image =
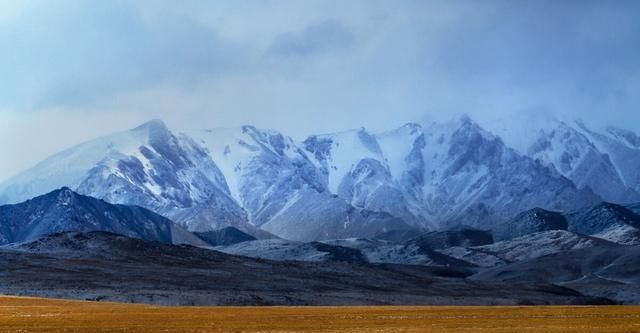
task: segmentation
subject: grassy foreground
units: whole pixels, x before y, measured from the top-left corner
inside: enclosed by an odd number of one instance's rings
[[[0,297],[0,332],[207,332],[417,332],[552,332],[570,333],[575,332],[640,332],[640,307],[618,306],[578,307],[352,307],[167,307],[43,299],[39,298]]]

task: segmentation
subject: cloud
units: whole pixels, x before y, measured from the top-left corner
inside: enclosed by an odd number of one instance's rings
[[[315,55],[334,52],[340,52],[353,46],[356,40],[353,33],[339,22],[334,20],[328,20],[308,26],[303,31],[297,32],[290,32],[284,33],[276,37],[269,50],[277,56],[286,58],[293,57],[312,57]]]
[[[234,42],[226,40],[207,27],[188,17],[182,16],[169,16],[159,17],[154,20],[144,20],[137,9],[125,2],[117,1],[103,2],[58,1],[54,2],[42,2],[18,23],[0,32],[0,43],[5,46],[0,56],[5,79],[1,85],[0,96],[4,107],[16,106],[29,108],[48,107],[53,105],[86,104],[94,103],[96,99],[108,98],[117,92],[142,88],[162,81],[175,80],[188,84],[203,77],[215,76],[230,70],[241,61],[242,51]]]
[[[152,118],[162,118],[174,127],[221,127],[248,124],[279,129],[300,138],[308,134],[363,126],[379,130],[426,118],[450,117],[453,113],[466,113],[485,123],[517,113],[544,112],[579,118],[596,125],[611,124],[640,130],[640,42],[639,1],[474,1],[470,0],[396,1],[359,0],[257,1],[135,1],[27,0],[0,4],[0,143],[0,154],[6,162],[0,166],[0,177],[18,170],[65,145]],[[85,125],[80,134],[58,133],[55,129],[69,130],[68,123]],[[6,148],[27,146],[45,140],[48,147],[32,151]],[[52,131],[38,130],[34,138],[30,122],[49,125]]]

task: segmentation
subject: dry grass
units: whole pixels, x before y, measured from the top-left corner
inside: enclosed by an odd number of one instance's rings
[[[640,332],[640,307],[616,306],[581,307],[162,307],[143,305],[54,300],[36,298],[0,297],[0,332],[248,332],[469,332],[524,332],[567,333]]]

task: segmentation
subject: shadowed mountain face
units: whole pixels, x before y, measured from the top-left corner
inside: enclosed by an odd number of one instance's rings
[[[442,249],[457,246],[479,246],[493,243],[493,238],[490,232],[481,230],[462,228],[457,228],[459,229],[445,231],[425,233],[409,241],[423,248],[436,249]]]
[[[564,252],[538,258],[527,260],[481,272],[470,278],[481,281],[500,281],[516,283],[552,283],[569,287],[596,296],[605,296],[623,302],[633,304],[640,302],[640,247],[633,247],[615,245],[611,246],[601,246]]]
[[[640,214],[640,203],[636,203],[635,204],[627,205],[629,206],[625,207],[636,214]]]
[[[196,236],[169,220],[144,208],[135,206],[113,205],[101,200],[86,196],[80,195],[67,188],[63,188],[19,204],[0,206],[0,244],[29,241],[51,233],[71,231],[107,231],[138,238],[176,244],[183,243],[198,245],[206,244]]]
[[[507,240],[522,236],[536,232],[552,230],[566,230],[568,227],[568,223],[565,217],[562,213],[549,211],[539,208],[535,208],[519,214],[514,218],[493,228],[492,233],[497,241]]]
[[[603,203],[588,209],[567,215],[569,223],[569,230],[572,231],[605,239],[617,243],[631,245],[636,245],[640,244],[640,216],[636,214],[631,210],[619,205],[608,203]]]
[[[195,233],[198,237],[202,239],[212,246],[229,245],[247,241],[257,240],[254,236],[248,234],[236,228],[232,227],[227,227],[221,229],[212,231],[204,232],[197,232]]]
[[[130,238],[102,232],[54,234],[37,241],[7,248],[0,248],[0,260],[1,294],[12,294],[102,300],[133,301],[160,304],[205,305],[336,305],[359,304],[579,304],[607,301],[583,296],[570,289],[548,285],[531,284],[527,285],[497,284],[442,277],[451,273],[441,270],[407,266],[396,267],[336,262],[311,263],[299,262],[277,262],[232,256],[213,251],[186,246],[176,246]]]

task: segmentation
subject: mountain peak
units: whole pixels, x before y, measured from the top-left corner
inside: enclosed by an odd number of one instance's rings
[[[26,202],[5,206],[0,206],[0,215],[2,224],[10,227],[11,233],[7,233],[5,228],[0,230],[0,244],[29,241],[44,235],[58,232],[79,231],[104,231],[142,239],[159,241],[167,243],[186,243],[196,245],[204,245],[203,241],[191,233],[162,216],[140,207],[123,205],[114,205],[96,198],[79,194],[67,187],[64,187],[34,198]]]
[[[67,187],[63,187],[58,190],[55,193],[57,197],[57,202],[62,205],[64,206],[68,206],[72,204],[73,203],[76,196],[76,193],[69,188]]]
[[[145,130],[163,130],[163,131],[168,129],[166,125],[162,120],[158,119],[153,119],[144,123],[133,129],[134,131]]]
[[[463,114],[458,117],[459,122],[460,122],[463,124],[475,124],[475,123],[470,116],[466,114]]]
[[[366,137],[371,136],[371,134],[363,125],[356,130],[356,132],[360,138],[361,137],[365,136]]]
[[[407,123],[402,126],[403,128],[414,129],[420,129],[423,127],[419,124],[414,122],[410,122],[408,123]]]

